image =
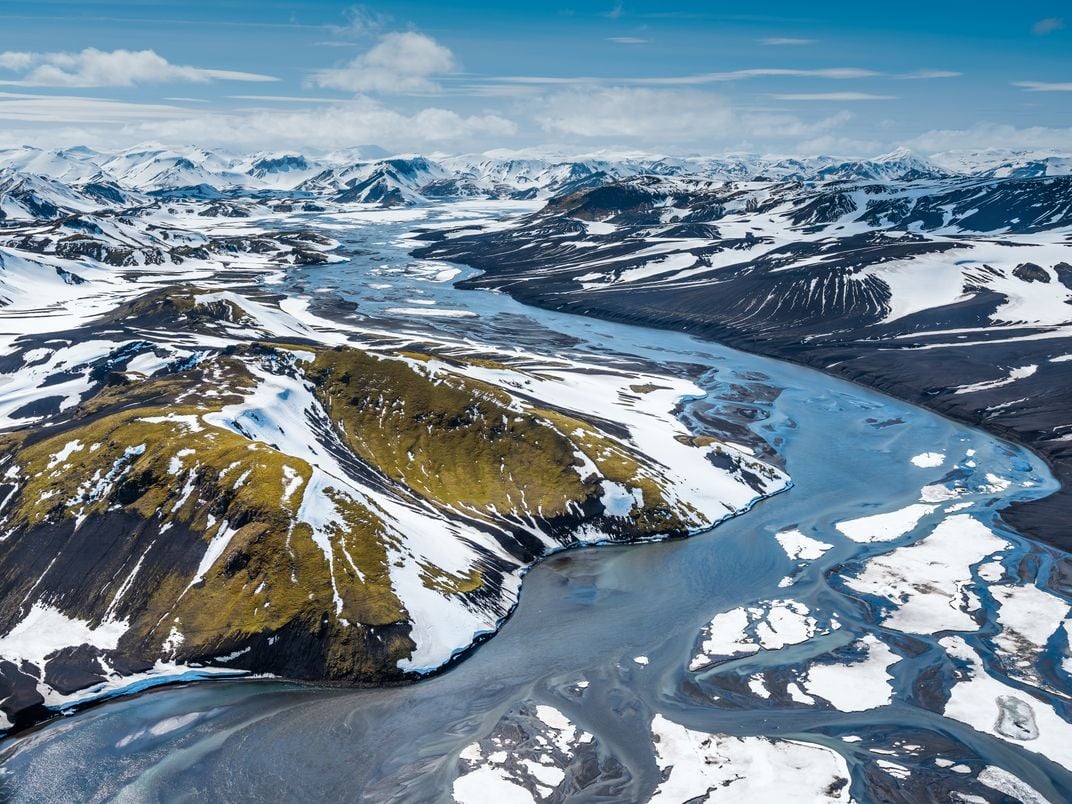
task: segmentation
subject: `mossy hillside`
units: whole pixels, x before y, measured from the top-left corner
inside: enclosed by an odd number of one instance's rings
[[[576,470],[575,446],[567,437],[533,413],[514,410],[510,395],[489,384],[444,373],[433,378],[404,361],[353,350],[320,350],[309,371],[317,395],[348,446],[365,461],[430,500],[449,507],[477,509],[487,515],[526,512],[552,517],[568,514],[572,503],[580,503],[599,490],[595,479],[582,479]]]
[[[148,519],[156,517],[163,522],[181,523],[211,538],[227,520],[234,523],[254,522],[284,532],[290,529],[312,468],[306,463],[230,432],[202,424],[199,416],[207,410],[191,406],[137,407],[98,417],[55,436],[21,447],[13,457],[24,482],[14,502],[5,513],[9,526],[30,527],[49,521],[98,515],[119,507]]]
[[[111,615],[130,621],[124,644],[188,660],[204,660],[264,641],[271,634],[306,634],[305,650],[321,650],[322,672],[332,677],[372,677],[410,654],[409,617],[391,582],[391,563],[404,548],[379,515],[342,487],[322,490],[334,510],[315,531],[297,518],[302,496],[316,470],[303,461],[204,421],[203,416],[239,401],[258,385],[249,365],[304,377],[331,418],[344,444],[365,462],[441,508],[453,508],[497,522],[511,512],[574,521],[601,491],[599,476],[580,477],[579,449],[608,480],[643,491],[643,504],[634,507],[632,533],[670,533],[682,528],[689,512],[667,503],[657,474],[628,445],[608,435],[600,423],[517,400],[498,386],[443,371],[432,374],[429,354],[383,357],[353,349],[327,349],[305,344],[246,343],[206,358],[194,366],[138,381],[105,384],[55,427],[0,436],[0,453],[20,467],[20,489],[3,512],[3,529],[24,532],[64,520],[103,519],[120,512],[143,522],[159,542],[179,533],[202,543],[181,568],[169,562],[142,571],[154,579],[150,588],[137,588]],[[181,318],[192,326],[230,320],[236,310],[195,302],[200,290],[179,288],[144,299],[136,314],[173,327]],[[97,593],[90,616],[99,622],[123,581],[147,548],[118,538],[114,548],[125,556],[93,582]],[[447,597],[480,595],[490,581],[478,567],[455,575],[425,562],[419,566],[423,585]],[[226,526],[227,545],[196,582],[193,567]],[[312,353],[295,359],[292,350]]]
[[[351,447],[357,454],[424,496],[450,506],[465,505],[499,513],[534,512],[549,518],[570,514],[572,505],[600,492],[600,477],[580,477],[579,449],[607,480],[642,493],[643,504],[635,506],[629,515],[639,535],[676,532],[709,524],[687,503],[667,501],[662,481],[639,454],[592,423],[569,413],[524,403],[520,413],[510,394],[488,383],[443,372],[434,378],[412,365],[439,359],[420,353],[406,353],[404,362],[360,352],[320,350],[310,372],[325,407]],[[508,369],[501,363],[489,363],[489,368]]]
[[[75,419],[57,435],[29,440],[27,431],[0,437],[2,453],[18,467],[22,488],[4,512],[5,527],[21,530],[67,518],[102,516],[119,508],[158,523],[164,539],[167,526],[182,525],[209,541],[225,527],[236,529],[222,555],[193,587],[189,573],[167,573],[133,617],[128,638],[141,643],[162,643],[173,626],[185,636],[179,654],[193,656],[243,635],[270,632],[298,619],[320,629],[324,616],[334,617],[334,595],[344,602],[339,616],[353,623],[376,625],[405,622],[407,617],[390,584],[385,531],[376,515],[343,495],[332,493],[339,517],[330,534],[336,558],[333,574],[308,525],[294,523],[312,468],[305,462],[201,421],[201,416],[238,399],[234,391],[249,392],[254,383],[238,357],[217,356],[192,370],[127,386],[107,386],[80,407]],[[115,579],[101,577],[98,619],[114,593]],[[133,397],[156,402],[128,407],[122,390],[134,391]],[[361,665],[360,657],[350,657],[350,665]],[[403,639],[395,648],[406,650]]]
[[[157,629],[156,638],[165,637],[173,625],[185,638],[183,653],[193,655],[207,646],[232,644],[236,636],[276,632],[298,621],[319,637],[325,651],[323,672],[333,678],[375,678],[411,654],[415,644],[396,627],[376,632],[377,650],[369,652],[367,641],[372,638],[370,629],[408,624],[410,618],[392,585],[388,548],[398,546],[378,515],[355,500],[345,491],[329,487],[322,491],[334,507],[334,518],[324,529],[333,555],[330,563],[308,524],[298,521],[286,530],[256,521],[242,527],[232,536],[228,549],[204,580],[180,599]]]
[[[634,505],[629,515],[640,535],[675,532],[693,526],[705,524],[696,518],[696,512],[686,505],[673,506],[666,500],[661,482],[652,475],[642,459],[621,442],[604,434],[593,425],[558,411],[546,408],[535,408],[533,412],[561,432],[567,433],[576,445],[606,479],[629,489],[640,489],[642,496],[642,505]]]
[[[373,625],[382,625],[404,619],[404,607],[396,595],[391,582],[389,548],[401,549],[397,537],[387,529],[378,514],[352,498],[346,491],[328,487],[324,492],[335,508],[336,518],[327,528],[327,535],[337,558],[335,562],[335,574],[339,594],[343,602],[342,616],[347,619]]]
[[[121,387],[105,386],[76,410],[72,424],[53,437],[26,439],[16,458],[25,482],[10,517],[18,525],[33,525],[51,517],[92,515],[117,504],[140,511],[147,517],[156,513],[192,523],[196,497],[182,491],[183,482],[191,482],[203,491],[211,486],[220,511],[230,507],[262,516],[293,515],[300,493],[281,500],[282,492],[292,481],[289,473],[297,473],[307,482],[310,470],[308,465],[230,432],[204,424],[200,416],[216,410],[252,388],[252,378],[238,359],[223,356],[191,372],[134,384],[143,405],[127,401]]]
[[[328,624],[337,638],[348,628],[367,628],[408,622],[407,613],[391,587],[386,550],[367,518],[367,511],[342,511],[339,524],[331,539],[335,557],[333,570],[314,538],[311,527],[301,522],[286,532],[258,522],[243,526],[233,536],[224,557],[202,582],[180,597],[176,605],[166,606],[154,636],[165,639],[172,626],[185,637],[181,653],[195,656],[209,648],[233,644],[236,638],[261,633],[273,633],[298,620],[316,631]],[[349,656],[335,649],[328,665],[332,676],[368,675],[378,668],[368,667],[361,656]],[[396,644],[392,664],[409,655],[413,644]],[[335,610],[335,594],[341,598],[341,610]]]

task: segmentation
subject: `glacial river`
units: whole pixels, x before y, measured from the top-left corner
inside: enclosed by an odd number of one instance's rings
[[[168,688],[110,702],[47,724],[3,744],[1,793],[13,801],[277,801],[281,800],[450,801],[460,753],[523,704],[552,706],[586,731],[618,765],[615,777],[587,787],[574,801],[645,800],[661,781],[649,727],[655,713],[698,732],[796,739],[827,747],[844,757],[852,778],[850,793],[858,800],[949,800],[948,790],[965,790],[982,768],[993,766],[1012,774],[1052,801],[1072,800],[1072,774],[1048,757],[1043,742],[1070,741],[1069,731],[1025,739],[1011,739],[942,714],[943,700],[960,676],[937,637],[888,627],[875,600],[846,588],[843,574],[860,570],[868,559],[923,539],[947,516],[972,517],[1009,544],[1000,559],[1014,583],[1047,585],[1062,557],[1005,529],[994,513],[1009,502],[1048,494],[1056,485],[1041,461],[1024,450],[921,409],[813,371],[680,335],[528,308],[501,294],[453,289],[444,267],[410,259],[404,233],[457,211],[306,218],[339,238],[356,254],[346,263],[300,269],[266,286],[342,316],[337,300],[354,303],[352,324],[551,352],[631,359],[687,372],[709,393],[686,411],[698,428],[720,411],[749,425],[780,454],[795,486],[709,532],[676,542],[573,550],[550,557],[526,575],[520,605],[499,632],[446,672],[411,686],[358,690],[306,687],[271,681],[213,682]],[[888,674],[888,701],[851,712],[770,695],[770,673],[789,673],[870,633],[896,652]],[[799,602],[821,621],[836,618],[841,627],[779,650],[760,650],[693,672],[688,668],[714,615],[774,600]],[[1057,636],[1024,652],[1036,675],[1004,676],[1016,661],[993,652],[995,598],[976,592],[975,630],[961,633],[994,677],[1040,709],[1050,706],[1067,719],[1067,643]],[[835,523],[917,505],[925,486],[960,489],[891,541],[853,541]],[[832,547],[817,559],[792,559],[773,536],[793,529]],[[867,685],[862,663],[845,660],[844,685]],[[982,586],[999,575],[975,564],[970,577]],[[973,793],[998,802],[1002,793],[976,784]],[[945,456],[938,461],[911,461],[926,452]]]

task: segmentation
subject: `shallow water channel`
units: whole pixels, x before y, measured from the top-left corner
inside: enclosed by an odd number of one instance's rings
[[[524,307],[503,294],[454,289],[444,266],[422,264],[407,256],[405,233],[447,211],[407,215],[321,216],[305,220],[341,238],[354,255],[347,263],[301,269],[268,285],[272,290],[310,299],[310,310],[337,308],[339,299],[355,304],[352,320],[362,326],[543,351],[660,364],[694,376],[709,396],[689,403],[685,413],[697,428],[722,414],[750,425],[782,458],[795,486],[709,532],[677,542],[577,549],[550,557],[526,575],[520,605],[498,633],[445,673],[407,687],[356,690],[304,687],[272,681],[212,682],[159,690],[88,709],[6,742],[1,783],[10,800],[281,800],[450,801],[460,753],[524,704],[553,706],[594,738],[618,770],[579,792],[574,800],[643,801],[661,781],[649,727],[654,713],[699,732],[793,738],[830,747],[846,758],[857,800],[926,800],[937,778],[957,779],[932,761],[939,753],[976,771],[991,764],[1010,772],[1055,801],[1072,799],[1072,775],[1031,746],[980,731],[938,712],[955,673],[937,637],[886,630],[874,601],[846,589],[840,578],[869,557],[922,539],[951,511],[943,501],[911,531],[891,541],[856,542],[836,530],[834,523],[918,504],[924,486],[960,484],[957,515],[971,515],[1012,545],[1001,560],[1044,585],[1057,556],[1003,528],[994,511],[1013,500],[1047,494],[1055,484],[1042,462],[1024,450],[916,407],[810,370],[680,335]],[[898,654],[889,669],[889,704],[849,712],[766,696],[744,681],[771,671],[788,672],[873,633]],[[841,627],[782,650],[762,650],[694,672],[689,669],[705,627],[716,614],[772,600],[801,602],[820,621],[836,616]],[[833,546],[816,560],[791,559],[773,535],[793,529]],[[995,601],[981,593],[978,633],[964,637],[982,653]],[[1033,661],[1052,667],[1050,688],[1063,682],[1058,643],[1051,641]],[[942,466],[916,466],[911,459],[927,452],[946,456]],[[875,762],[886,755],[908,771],[891,777]],[[1067,717],[1062,695],[1043,691]],[[845,684],[857,683],[847,659]],[[996,658],[990,671],[1004,681]]]

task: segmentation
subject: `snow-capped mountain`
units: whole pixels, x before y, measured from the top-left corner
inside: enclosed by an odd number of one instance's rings
[[[956,151],[935,155],[934,161],[952,172],[998,178],[1018,177],[1023,178],[1046,176],[1066,176],[1072,174],[1072,157],[1055,155],[1044,152],[1032,151],[1015,151],[990,149],[982,151]]]
[[[100,176],[102,172],[101,164],[107,159],[108,155],[86,147],[77,147],[53,150],[45,150],[29,146],[18,148],[0,149],[0,171],[5,169],[19,173],[36,175],[72,184],[86,182]]]
[[[395,158],[371,162],[361,162],[340,167],[328,168],[297,185],[296,190],[321,195],[327,195],[333,200],[344,203],[370,203],[385,206],[394,206],[417,203],[423,200],[420,190],[433,182],[446,178],[448,172],[438,164],[423,157],[416,156]]]
[[[438,202],[446,198],[545,198],[617,180],[644,175],[702,178],[713,181],[797,181],[810,183],[836,181],[906,182],[973,176],[983,178],[1019,178],[1067,175],[1072,160],[1062,157],[1002,152],[940,155],[929,160],[902,148],[871,159],[846,160],[823,156],[808,158],[769,158],[749,155],[687,158],[659,156],[527,157],[474,155],[431,158],[418,155],[377,156],[368,148],[337,152],[318,157],[291,152],[238,155],[198,148],[178,148],[150,145],[108,153],[80,147],[47,151],[30,147],[0,150],[0,169],[35,175],[76,186],[92,182],[118,185],[130,191],[170,191],[191,187],[209,187],[219,191],[265,190],[310,193],[348,203],[372,203],[386,206]]]
[[[821,168],[815,171],[815,177],[822,180],[829,179],[891,181],[907,181],[942,178],[948,176],[947,172],[931,161],[924,159],[906,149],[899,149],[890,153],[868,160],[847,161]]]
[[[86,180],[72,185],[47,176],[4,169],[0,169],[0,220],[19,221],[28,221],[57,218],[80,213],[87,213],[103,208],[121,208],[138,202],[138,195],[105,178],[98,172]]]
[[[201,149],[179,150],[163,149],[126,151],[104,161],[101,167],[107,173],[114,176],[122,184],[144,190],[164,189],[199,185],[204,184],[219,188],[245,186],[246,178],[232,159]]]

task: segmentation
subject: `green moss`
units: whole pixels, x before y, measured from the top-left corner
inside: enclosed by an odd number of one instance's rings
[[[389,546],[398,546],[393,536],[388,533],[381,518],[375,513],[346,494],[328,487],[325,492],[335,507],[339,519],[329,527],[328,535],[336,556],[335,577],[343,603],[343,618],[376,626],[405,619],[404,607],[395,594],[391,581],[388,551]]]
[[[574,469],[575,460],[573,443],[534,414],[511,409],[509,395],[489,384],[451,375],[432,378],[402,360],[382,358],[354,350],[320,351],[311,369],[317,395],[350,448],[364,460],[433,502],[450,507],[469,507],[490,516],[491,512],[540,512],[549,517],[567,513],[571,502],[581,502],[596,490],[593,484],[583,482]]]
[[[454,574],[426,562],[422,562],[419,566],[421,571],[419,576],[424,586],[446,596],[459,596],[478,591],[484,584],[484,576],[480,569],[472,567],[463,575]]]
[[[179,656],[205,655],[250,635],[272,633],[299,624],[324,651],[331,675],[374,673],[385,661],[391,668],[414,648],[403,628],[390,628],[410,619],[392,584],[391,572],[403,547],[380,512],[341,487],[322,490],[335,512],[319,533],[297,516],[315,469],[304,461],[205,422],[204,416],[237,402],[257,386],[248,365],[262,359],[304,374],[347,447],[364,462],[434,505],[493,521],[512,513],[567,517],[599,491],[599,477],[580,478],[578,449],[611,481],[643,491],[644,504],[632,512],[639,533],[679,529],[687,512],[672,511],[642,459],[591,422],[551,409],[524,407],[495,385],[444,372],[433,377],[435,357],[415,351],[391,359],[352,349],[289,343],[249,343],[208,358],[189,370],[126,384],[103,385],[55,429],[32,429],[0,435],[0,469],[18,465],[21,486],[2,516],[5,530],[19,530],[123,510],[162,540],[180,534],[209,543],[226,528],[234,528],[222,553],[194,584],[193,570],[203,549],[179,567],[154,567],[152,587],[141,593],[126,638],[156,650],[175,626],[185,637]],[[197,289],[180,287],[150,294],[127,305],[129,315],[201,323],[239,320],[240,310],[229,303],[196,304]],[[478,567],[456,574],[422,562],[421,583],[446,597],[477,593],[488,580]],[[147,548],[131,534],[118,534],[114,550],[132,555],[84,587],[114,591],[116,566],[130,567]],[[294,360],[292,350],[314,353],[314,361]],[[475,364],[503,371],[506,365],[474,359]]]
[[[208,513],[202,499],[214,501],[214,508],[253,514],[280,527],[288,526],[312,469],[306,463],[224,430],[205,425],[199,417],[208,410],[194,406],[138,407],[96,418],[55,437],[43,439],[19,451],[16,459],[26,480],[11,515],[15,525],[33,526],[49,519],[98,514],[117,504],[148,518],[156,514],[194,525]],[[300,483],[285,501],[282,493],[298,476]],[[69,443],[76,441],[81,448],[66,450]],[[188,482],[198,493],[183,490]]]
[[[188,589],[192,577],[180,572],[166,574],[130,627],[131,638],[162,643],[176,620],[185,638],[182,651],[193,654],[239,635],[273,631],[297,619],[317,627],[324,616],[335,617],[335,587],[342,602],[341,619],[374,626],[407,621],[405,611],[390,584],[387,550],[392,541],[378,516],[340,492],[328,490],[339,516],[327,533],[333,549],[334,572],[308,525],[296,522],[297,511],[313,470],[306,462],[204,422],[203,417],[254,389],[253,379],[240,358],[250,356],[242,349],[237,355],[212,358],[191,371],[130,385],[106,386],[80,407],[64,432],[30,441],[28,431],[0,436],[0,459],[19,466],[22,486],[6,514],[6,525],[19,529],[75,517],[89,517],[120,508],[144,520],[184,526],[209,541],[225,527],[241,525],[230,537],[226,550],[198,583]]]
[[[641,533],[660,533],[678,530],[687,526],[681,517],[684,512],[675,510],[666,500],[660,482],[650,475],[640,458],[618,441],[607,436],[591,424],[560,412],[548,409],[535,409],[539,414],[561,431],[569,433],[574,442],[606,479],[630,489],[638,489],[642,492],[643,506],[633,506],[630,516]]]

